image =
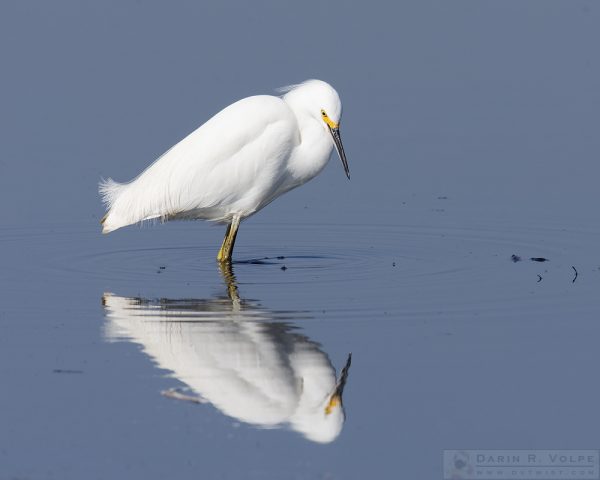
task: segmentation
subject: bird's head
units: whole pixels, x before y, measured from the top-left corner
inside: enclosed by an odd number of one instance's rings
[[[350,178],[349,169],[339,130],[342,113],[342,105],[338,94],[334,88],[324,81],[314,79],[308,80],[298,85],[287,87],[282,90],[287,92],[284,98],[289,103],[293,104],[296,108],[300,108],[310,117],[316,119],[323,128],[330,133],[335,147],[344,168],[347,177]]]

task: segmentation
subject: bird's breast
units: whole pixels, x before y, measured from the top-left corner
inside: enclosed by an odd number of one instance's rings
[[[327,164],[331,155],[333,147],[333,143],[331,137],[320,125],[305,127],[302,131],[301,141],[292,154],[289,163],[289,169],[292,177],[297,186],[307,182],[320,173]]]

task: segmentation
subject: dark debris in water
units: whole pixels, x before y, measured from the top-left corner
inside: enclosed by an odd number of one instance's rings
[[[544,257],[530,257],[530,260],[534,262],[546,262],[550,260]],[[520,261],[522,261],[522,259],[519,255],[513,254],[511,257],[512,262],[516,263]]]
[[[281,270],[286,271],[287,269],[287,268],[284,264],[281,268]]]
[[[263,265],[269,265],[276,264],[276,262],[270,261],[270,257],[265,257],[261,259],[236,260],[232,263],[237,264],[244,264]]]
[[[278,260],[286,260],[284,259],[293,260],[306,260],[335,258],[330,256],[318,255],[289,255],[285,256],[266,257],[243,260],[234,260],[233,263],[236,264],[245,264],[268,265],[275,265],[279,264]]]
[[[69,369],[55,369],[54,368],[53,373],[62,374],[81,374],[85,373],[81,370]]]

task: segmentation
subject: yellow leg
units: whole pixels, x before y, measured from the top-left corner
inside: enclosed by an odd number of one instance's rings
[[[222,245],[218,253],[217,258],[218,262],[230,262],[240,222],[240,217],[234,217],[231,222],[228,226],[226,232]]]

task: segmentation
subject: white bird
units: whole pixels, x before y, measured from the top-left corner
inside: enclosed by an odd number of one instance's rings
[[[338,94],[328,83],[318,80],[309,80],[299,84],[284,88],[282,97],[263,95],[244,98],[225,108],[161,156],[137,177],[128,183],[121,184],[109,179],[101,181],[99,191],[108,210],[101,222],[105,234],[122,227],[147,220],[202,219],[229,224],[217,258],[221,263],[230,261],[240,221],[254,214],[281,195],[305,183],[320,173],[327,163],[335,145],[348,179],[349,170],[339,131],[342,107]]]

